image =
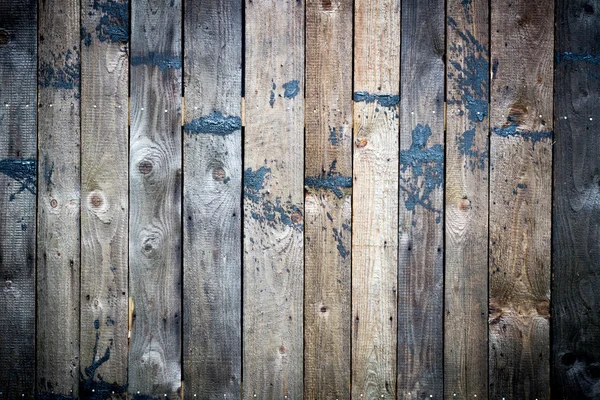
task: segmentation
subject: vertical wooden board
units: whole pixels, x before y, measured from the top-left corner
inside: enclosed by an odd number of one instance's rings
[[[0,291],[0,392],[7,398],[16,398],[22,395],[30,399],[34,394],[35,365],[30,361],[35,359],[35,299],[36,171],[36,112],[37,90],[36,72],[37,24],[37,6],[35,1],[8,0],[0,2],[0,281],[2,287]]]
[[[304,1],[248,0],[246,4],[245,127],[244,172],[244,267],[243,360],[244,394],[246,398],[279,399],[285,396],[289,399],[301,399],[303,395],[303,215],[304,139],[303,129],[304,107]]]
[[[80,31],[80,3],[75,0],[49,0],[39,2],[38,84],[39,90],[38,119],[38,172],[37,293],[37,389],[39,397],[57,393],[78,398],[79,368],[79,308],[80,272]]]
[[[489,122],[488,118],[489,98],[489,2],[485,0],[463,1],[453,0],[447,2],[447,40],[446,44],[447,68],[446,184],[445,233],[446,237],[445,258],[444,397],[462,399],[487,398],[488,360],[487,354],[488,342],[487,317],[488,287],[488,226]]]
[[[549,395],[549,320],[550,277],[551,192],[552,158],[551,144],[553,120],[552,98],[553,70],[553,2],[504,0],[491,2],[491,53],[492,65],[490,121],[491,130],[489,240],[489,289],[489,398],[547,399]]]
[[[127,1],[107,0],[90,0],[82,2],[81,57],[81,90],[82,148],[81,152],[82,186],[82,211],[81,220],[82,244],[80,348],[80,397],[124,398],[127,386],[128,318],[128,80],[129,5]]]
[[[600,80],[600,1],[561,1],[556,2],[556,60],[554,105],[555,109],[553,243],[552,332],[552,397],[558,399],[593,399],[600,396],[600,323],[596,307],[600,302],[600,205],[599,177],[600,173],[600,142],[598,135]]]
[[[444,0],[404,0],[402,4],[402,64],[401,77],[402,85],[400,137],[399,229],[398,318],[398,398],[442,396],[443,366],[443,274],[444,122],[444,89],[445,17]]]
[[[130,396],[143,396],[175,399],[181,397],[181,298],[182,294],[181,203],[182,192],[181,127],[182,62],[181,51],[181,2],[177,0],[168,2],[156,0],[134,0],[131,7],[132,21],[130,74],[131,117],[130,164],[129,285],[132,320],[128,365],[128,392]]]
[[[354,125],[352,247],[352,398],[396,398],[396,340],[397,324],[394,318],[397,311],[397,301],[398,175],[398,140],[400,72],[400,0],[373,1],[369,0],[359,0],[355,2],[354,19],[354,99],[353,121]]]
[[[351,235],[352,137],[352,82],[349,78],[352,74],[352,32],[353,2],[348,0],[337,0],[330,2],[309,0],[306,5],[306,106],[305,207],[305,295],[304,299],[305,319],[304,349],[305,361],[305,397],[309,399],[350,399],[351,351]]]
[[[200,2],[188,0],[185,5],[184,49],[185,96],[184,155],[184,308],[183,353],[185,392],[186,398],[221,399],[236,399],[241,397],[241,278],[241,204],[242,154],[241,150],[242,0],[213,0]]]

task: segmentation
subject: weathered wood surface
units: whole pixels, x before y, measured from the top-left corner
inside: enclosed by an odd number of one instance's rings
[[[37,388],[38,396],[42,397],[46,394],[61,394],[78,398],[79,370],[80,210],[80,4],[77,0],[48,0],[39,2],[38,86],[39,90],[38,119],[38,172],[37,269]]]
[[[444,87],[445,19],[444,0],[403,0],[402,5],[402,44],[400,150],[399,217],[398,330],[398,398],[440,396],[443,392],[443,312],[444,166]]]
[[[246,5],[245,117],[244,182],[244,317],[243,357],[244,379],[244,395],[248,398],[255,396],[262,399],[303,398],[303,207],[304,133],[303,129],[304,107],[304,5],[303,1],[247,0]]]
[[[598,137],[598,122],[600,115],[600,47],[600,1],[560,1],[556,2],[556,59],[554,108],[555,112],[553,242],[552,333],[552,399],[592,399],[600,397],[600,320],[597,315],[600,302],[600,195],[599,187],[600,163],[600,141]]]
[[[181,2],[177,0],[168,1],[132,1],[131,13],[133,29],[131,33],[131,90],[130,164],[129,286],[131,301],[129,312],[133,314],[129,352],[129,373],[128,392],[130,396],[139,395],[172,399],[179,398],[181,389],[181,323],[182,267],[181,207],[182,187],[181,124],[182,66],[181,45]]]
[[[490,160],[489,263],[489,396],[493,399],[549,399],[549,329],[552,148],[553,111],[552,107],[554,12],[553,2],[500,0],[491,4],[491,51],[492,73],[490,98],[491,154]]]
[[[242,0],[213,0],[200,2],[188,0],[185,5],[185,56],[184,60],[185,86],[184,164],[185,168],[184,195],[184,335],[183,350],[185,398],[236,399],[241,398],[241,296],[241,192],[242,170],[241,134],[242,50]]]
[[[79,394],[82,399],[100,395],[104,398],[125,398],[127,382],[128,324],[128,161],[128,139],[129,5],[127,1],[105,0],[107,1],[90,0],[82,2],[81,17],[82,24],[81,35],[81,191],[82,195],[81,244],[80,383]]]
[[[0,286],[0,390],[6,398],[16,398],[22,395],[29,399],[33,396],[35,380],[35,329],[35,248],[36,226],[36,172],[37,154],[36,121],[37,85],[36,75],[37,34],[37,1],[7,0],[0,2]]]
[[[354,128],[352,242],[352,398],[394,398],[396,394],[396,342],[397,322],[395,318],[397,312],[398,166],[398,142],[400,71],[400,0],[387,0],[380,2],[369,0],[356,0],[354,15],[354,107],[353,118]]]
[[[305,292],[304,299],[305,321],[304,349],[305,361],[305,398],[310,399],[350,399],[351,347],[351,224],[352,210],[351,197],[352,175],[352,82],[349,78],[352,74],[352,34],[353,2],[346,0],[324,2],[317,0],[308,0],[306,6],[306,96],[305,219]]]
[[[453,0],[447,2],[447,116],[446,139],[445,233],[446,237],[445,260],[444,371],[444,397],[460,399],[487,399],[488,359],[487,355],[488,341],[487,315],[488,297],[488,221],[489,127],[488,113],[489,99],[489,1],[476,0],[471,2]]]

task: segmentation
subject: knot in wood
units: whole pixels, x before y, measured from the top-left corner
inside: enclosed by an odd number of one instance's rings
[[[226,173],[222,167],[217,167],[213,169],[212,175],[213,179],[217,181],[221,181],[225,180],[226,176]]]
[[[0,29],[0,45],[4,45],[8,44],[10,40],[10,36],[8,32],[6,30]]]
[[[153,167],[152,163],[148,160],[143,160],[138,164],[138,168],[141,174],[146,175],[152,172]]]

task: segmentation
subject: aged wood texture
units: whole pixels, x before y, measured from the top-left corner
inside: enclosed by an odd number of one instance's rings
[[[443,367],[443,272],[444,124],[444,87],[445,17],[444,2],[439,0],[403,0],[402,5],[402,69],[401,74],[402,88],[400,138],[399,247],[398,300],[398,398],[437,396],[442,395]]]
[[[248,0],[246,4],[246,41],[244,185],[244,331],[243,346],[244,392],[245,398],[279,399],[285,396],[290,399],[302,399],[303,387],[303,202],[304,138],[303,128],[304,106],[304,1]]]
[[[306,100],[305,213],[305,297],[304,301],[305,317],[305,398],[310,399],[350,399],[351,350],[351,211],[352,161],[352,80],[352,35],[353,1],[339,0],[328,3],[317,0],[309,0],[306,5]]]
[[[81,115],[82,123],[81,140],[81,185],[82,201],[81,232],[82,236],[81,249],[80,380],[80,398],[91,398],[100,394],[106,398],[125,398],[127,383],[128,323],[128,81],[129,5],[127,1],[108,0],[104,1],[89,0],[82,2],[81,17]]]
[[[558,399],[593,399],[600,397],[600,320],[597,307],[600,302],[600,141],[597,134],[600,105],[598,99],[600,91],[600,1],[571,1],[561,0],[556,3],[556,36],[555,111],[553,242],[553,266],[552,315],[553,327],[552,397]]]
[[[78,398],[79,368],[80,215],[80,46],[79,0],[49,0],[39,2],[38,85],[39,89],[38,122],[38,205],[37,258],[37,394],[43,397],[45,393],[68,395]]]
[[[491,2],[491,59],[492,65],[490,121],[491,131],[489,238],[489,391],[491,399],[547,399],[549,395],[549,324],[550,274],[551,192],[552,158],[551,143],[553,124],[552,93],[553,77],[553,2],[504,0]]]
[[[179,0],[168,2],[156,0],[145,1],[135,0],[132,4],[131,63],[130,191],[129,284],[133,322],[129,351],[129,394],[172,399],[179,398],[181,389],[181,313],[182,277],[181,198],[182,194],[181,127],[182,64],[181,47],[181,4]]]
[[[447,2],[447,97],[445,219],[446,251],[445,256],[444,397],[462,399],[487,398],[488,360],[487,354],[488,342],[487,316],[488,290],[488,223],[489,125],[488,115],[489,95],[489,1],[477,0],[470,2],[453,0]]]
[[[185,87],[184,163],[185,167],[184,194],[184,319],[183,351],[185,398],[216,398],[237,399],[241,397],[241,296],[241,188],[242,174],[241,129],[242,0],[213,0],[200,2],[188,0],[185,5],[185,57],[184,61]]]
[[[398,201],[398,142],[400,71],[400,0],[386,0],[381,2],[369,0],[357,0],[355,4],[353,121],[354,125],[352,245],[352,398],[395,398],[396,392],[397,275]]]
[[[37,85],[36,75],[37,27],[37,8],[36,1],[7,0],[0,2],[0,286],[0,390],[6,398],[32,397],[34,393],[35,364],[30,361],[35,359],[35,296],[36,170],[37,157],[36,120]]]

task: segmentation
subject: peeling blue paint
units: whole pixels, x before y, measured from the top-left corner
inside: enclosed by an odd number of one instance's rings
[[[350,253],[349,252],[345,247],[343,243],[343,236],[342,231],[338,231],[338,229],[334,228],[332,229],[334,238],[337,242],[338,243],[336,247],[339,253],[343,258],[347,258],[348,257]]]
[[[299,92],[299,81],[297,80],[293,80],[291,81],[283,84],[284,92],[284,97],[287,98],[291,99],[296,97]]]
[[[241,118],[237,116],[224,116],[220,111],[215,111],[206,116],[196,118],[189,122],[184,124],[184,129],[186,133],[201,134],[213,134],[223,136],[231,134],[241,129]]]
[[[330,135],[329,133],[328,140],[331,144],[331,145],[336,146],[340,144],[343,138],[343,127],[341,126],[337,127],[333,126],[335,127],[329,127]]]
[[[518,189],[526,189],[528,185],[520,183],[518,185],[517,183],[517,188],[513,189],[513,194],[516,195],[518,194]]]
[[[243,176],[245,189],[253,191],[259,191],[264,188],[265,178],[267,174],[271,172],[272,169],[262,166],[256,171],[254,171],[250,168],[246,169]]]
[[[274,90],[276,89],[276,85],[273,81],[272,84],[272,89],[270,92],[269,105],[270,103],[271,108],[273,108],[275,100],[275,94]]]
[[[37,169],[36,160],[30,159],[5,159],[0,161],[0,173],[1,173],[11,178],[22,185],[17,191],[17,192],[10,195],[9,199],[10,201],[14,200],[16,195],[26,190],[32,194],[36,194],[37,180]]]
[[[600,65],[600,56],[595,55],[585,52],[581,53],[569,52],[556,52],[556,59],[557,65],[564,61],[580,62],[584,62],[596,65]]]
[[[500,128],[493,128],[492,131],[495,134],[504,137],[520,137],[527,141],[531,141],[533,151],[535,148],[535,144],[543,140],[551,139],[553,135],[553,131],[530,131],[518,130],[518,123],[509,117],[508,124]]]
[[[489,140],[486,140],[485,150],[479,151],[474,146],[474,140],[476,133],[476,129],[470,129],[457,136],[456,134],[456,138],[458,145],[458,151],[466,157],[468,165],[472,171],[476,168],[483,170],[485,167],[489,154],[488,147],[489,149]]]
[[[100,336],[99,330],[100,326],[100,322],[97,318],[94,322],[94,326],[96,333],[91,364],[83,369],[84,373],[80,372],[80,378],[79,391],[82,398],[93,400],[113,399],[116,395],[125,399],[127,388],[127,384],[121,385],[115,382],[111,383],[104,381],[101,375],[97,371],[99,367],[110,359],[110,346],[107,347],[103,356],[97,359],[98,351],[98,344]]]
[[[363,91],[355,92],[353,96],[353,102],[363,102],[368,103],[377,102],[380,106],[385,107],[394,107],[399,103],[400,99],[400,95],[382,94],[373,94]]]
[[[135,66],[144,65],[157,66],[163,73],[168,69],[181,69],[182,62],[181,61],[181,57],[177,56],[170,56],[158,53],[153,52],[149,52],[148,54],[141,56],[132,56],[130,65]]]
[[[317,177],[305,177],[305,186],[312,189],[317,190],[322,189],[327,190],[331,190],[340,200],[343,196],[342,188],[348,188],[352,187],[352,177],[345,176],[339,175],[333,175],[330,173],[328,174],[323,174]]]
[[[80,32],[81,40],[84,44],[87,47],[91,46],[92,42],[92,38],[91,33],[87,32],[87,30],[85,26],[82,26]]]
[[[443,188],[444,180],[444,150],[442,144],[436,144],[427,148],[427,143],[432,133],[429,125],[423,126],[419,123],[412,132],[412,143],[409,149],[400,151],[400,188],[405,194],[405,206],[407,210],[412,210],[414,215],[417,205],[437,214],[436,223],[441,222],[441,210],[435,208],[430,197],[434,190]]]
[[[67,50],[64,57],[64,62],[62,66],[58,67],[54,66],[50,63],[43,61],[39,62],[38,74],[38,82],[41,87],[53,87],[59,89],[75,90],[75,98],[79,98],[80,82],[80,63],[78,51]]]
[[[462,0],[461,2],[461,6],[462,4],[464,10],[465,16],[467,23],[472,24],[473,20],[472,18],[472,14],[471,10],[472,0]]]
[[[128,42],[129,38],[129,6],[128,2],[121,2],[114,0],[108,0],[100,2],[99,0],[94,0],[92,8],[103,13],[96,28],[97,37],[102,42],[107,41],[113,43]]]

